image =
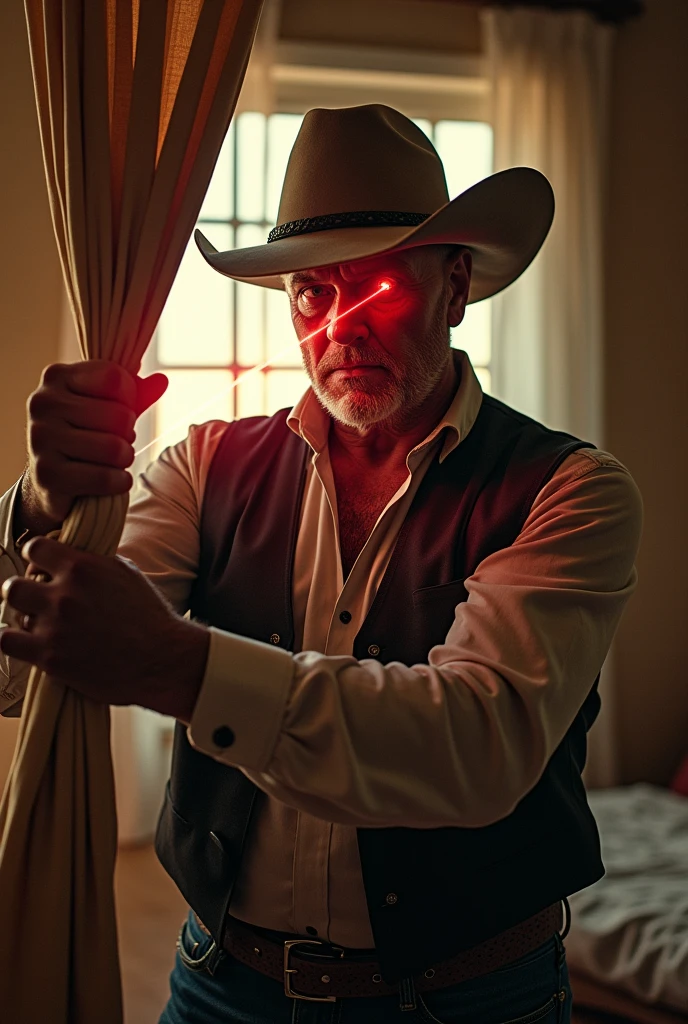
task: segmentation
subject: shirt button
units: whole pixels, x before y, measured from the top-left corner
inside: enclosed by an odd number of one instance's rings
[[[226,748],[232,745],[235,740],[235,735],[232,729],[225,725],[217,728],[213,731],[212,736],[213,743],[218,747],[222,748]]]
[[[276,633],[272,633],[270,637],[270,641],[271,643],[276,645],[280,643],[280,635]]]
[[[377,657],[380,653],[380,647],[376,644],[371,644],[368,648],[368,654],[373,657]]]
[[[347,624],[351,621],[352,617],[351,613],[347,610],[343,610],[338,617],[343,624]]]
[[[389,893],[386,897],[386,903],[389,905],[394,905],[398,902],[398,898],[397,894],[393,893]]]

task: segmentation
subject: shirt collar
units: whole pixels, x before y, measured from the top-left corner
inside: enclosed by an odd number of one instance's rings
[[[460,376],[460,384],[444,416],[422,442],[409,451],[407,458],[425,448],[439,438],[441,432],[446,431],[442,444],[439,460],[443,461],[469,433],[474,424],[481,406],[483,394],[480,384],[468,356],[464,351],[453,349],[452,354],[457,372]],[[288,426],[308,443],[315,454],[327,447],[331,417],[321,405],[310,386],[301,399],[296,403],[288,417]]]

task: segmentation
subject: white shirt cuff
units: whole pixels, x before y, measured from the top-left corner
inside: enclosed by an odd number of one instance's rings
[[[284,650],[211,627],[209,652],[203,681],[187,733],[192,746],[217,760],[260,772],[268,770],[279,736],[294,675],[293,656]]]

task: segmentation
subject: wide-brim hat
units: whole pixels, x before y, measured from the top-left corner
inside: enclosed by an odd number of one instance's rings
[[[441,159],[429,139],[409,118],[394,109],[377,103],[353,107],[310,110],[304,117],[287,165],[276,224],[265,244],[220,252],[197,229],[195,239],[209,265],[227,277],[273,288],[283,288],[282,274],[348,262],[427,244],[455,244],[467,247],[474,257],[469,302],[475,302],[499,292],[519,277],[535,257],[549,230],[554,214],[554,194],[545,176],[533,168],[515,167],[493,174],[450,200]]]

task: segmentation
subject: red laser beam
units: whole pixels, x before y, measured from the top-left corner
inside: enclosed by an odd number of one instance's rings
[[[292,348],[291,344],[278,352],[269,360],[248,370],[232,382],[229,386],[218,392],[205,402],[191,410],[191,416],[209,407],[227,394],[250,376],[263,370]],[[391,283],[383,279],[375,291],[299,341],[299,345],[301,346],[342,319],[371,301],[383,292],[391,289]],[[135,452],[136,458],[180,427],[188,422],[187,416],[177,421],[147,444]]]

